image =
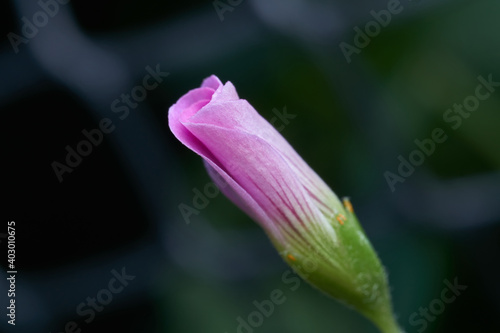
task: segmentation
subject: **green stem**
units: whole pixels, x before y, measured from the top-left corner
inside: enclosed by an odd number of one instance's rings
[[[396,321],[393,315],[391,314],[392,315],[385,316],[382,318],[378,317],[375,323],[378,327],[382,333],[405,333],[399,326]]]

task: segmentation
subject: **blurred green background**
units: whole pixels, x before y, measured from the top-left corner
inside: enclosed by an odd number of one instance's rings
[[[396,1],[249,0],[193,1],[188,4],[151,1],[75,1],[63,6],[40,32],[14,52],[8,37],[2,41],[0,105],[8,118],[4,122],[9,170],[5,172],[9,219],[20,220],[23,242],[18,249],[27,273],[19,289],[30,290],[20,308],[33,306],[20,319],[19,331],[34,332],[35,327],[59,333],[68,320],[75,320],[84,331],[161,332],[290,332],[377,332],[373,325],[358,314],[321,294],[304,282],[288,283],[282,276],[289,271],[258,226],[220,194],[186,222],[177,208],[182,203],[193,206],[194,189],[202,191],[210,181],[200,158],[179,143],[169,131],[166,120],[167,108],[211,73],[234,84],[241,98],[247,100],[269,121],[284,109],[296,117],[283,124],[282,134],[340,198],[348,195],[360,220],[388,272],[396,316],[407,332],[499,332],[500,266],[500,86],[464,118],[456,130],[445,117],[447,110],[475,95],[480,76],[500,83],[500,2],[493,0],[459,1],[400,1],[399,12],[347,61],[340,43],[355,45],[357,27],[364,31],[374,15]],[[111,117],[118,128],[60,185],[49,164],[54,160],[64,160],[66,145],[76,145],[84,128],[95,128],[102,117]],[[129,266],[138,279],[89,324],[73,311],[79,302],[106,285],[109,272],[118,263]],[[110,109],[112,100],[142,83],[146,66],[157,66],[169,74],[122,123]],[[428,139],[437,127],[448,136],[412,173],[392,188],[386,178],[387,171],[398,175],[399,155],[408,160],[418,147],[414,141]],[[23,0],[4,4],[3,34],[22,31],[22,19],[41,9]],[[258,303],[270,299],[272,290],[281,290],[286,300],[255,328],[239,329],[238,316],[248,322]],[[440,309],[443,290],[456,280],[467,287],[456,299]],[[44,297],[48,292],[67,294],[50,303]],[[33,314],[45,307],[44,318]],[[0,328],[15,332],[2,321]],[[429,317],[421,312],[430,307]],[[56,247],[50,239],[60,239]]]

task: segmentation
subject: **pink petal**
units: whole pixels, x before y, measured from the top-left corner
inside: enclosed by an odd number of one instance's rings
[[[273,147],[287,160],[294,172],[299,178],[301,183],[325,213],[332,216],[336,214],[332,207],[338,206],[338,199],[327,185],[323,181],[296,152],[293,148],[272,125],[259,115],[251,105],[245,100],[238,100],[236,101],[212,102],[203,108],[195,115],[190,118],[189,123],[210,124],[230,129],[238,129],[247,133],[251,133],[258,137],[264,141],[272,143]],[[229,81],[226,86],[230,85]]]
[[[168,121],[170,129],[177,138],[180,141],[189,148],[193,150],[199,151],[204,153],[204,155],[210,156],[210,152],[204,147],[203,143],[198,140],[195,136],[186,129],[184,125],[180,122],[181,118],[187,118],[182,114],[191,108],[191,111],[187,111],[188,113],[195,114],[196,112],[196,106],[202,107],[199,103],[206,100],[210,101],[214,93],[214,90],[210,88],[198,88],[190,91],[179,99],[175,104],[170,107],[168,114]]]
[[[191,90],[169,109],[169,126],[176,137],[205,160],[209,173],[226,196],[264,227],[277,241],[287,237],[300,238],[301,232],[309,222],[309,228],[323,228],[329,224],[324,221],[326,216],[333,215],[331,201],[339,201],[329,188],[303,160],[280,134],[266,120],[262,118],[248,102],[239,98],[233,85],[229,82],[223,85],[217,77],[211,76],[203,81],[202,88]]]
[[[184,123],[185,127],[198,138],[216,159],[207,158],[207,162],[216,170],[232,188],[224,191],[236,204],[250,215],[254,217],[266,215],[266,219],[256,218],[266,230],[270,230],[276,225],[282,228],[291,228],[296,231],[303,230],[306,222],[321,221],[323,217],[287,161],[272,145],[254,134],[248,133],[237,128],[230,129],[210,124]],[[243,108],[241,103],[233,103],[224,106],[226,111],[233,106],[239,109]],[[247,205],[248,197],[252,198],[251,205]],[[281,238],[282,234],[273,236]],[[227,141],[231,144],[220,144]]]

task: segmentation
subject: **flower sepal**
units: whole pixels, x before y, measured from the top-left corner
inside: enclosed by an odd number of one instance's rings
[[[320,234],[316,235],[309,235],[307,243],[291,240],[288,244],[271,239],[284,261],[300,276],[306,281],[319,290],[361,313],[373,322],[383,333],[403,333],[396,321],[393,314],[387,276],[381,262],[362,228],[348,198],[343,198],[343,206],[329,221],[335,231],[337,237],[333,239]]]

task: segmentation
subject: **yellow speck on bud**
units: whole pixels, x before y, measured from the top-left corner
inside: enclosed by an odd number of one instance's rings
[[[347,198],[343,198],[343,202],[344,206],[349,212],[353,213],[354,211],[353,212],[353,207],[349,199]]]
[[[346,222],[346,217],[342,214],[338,214],[336,217],[337,221],[341,224],[339,225],[344,225],[345,220]]]
[[[293,261],[296,261],[296,259],[292,254],[288,254],[287,258]]]

